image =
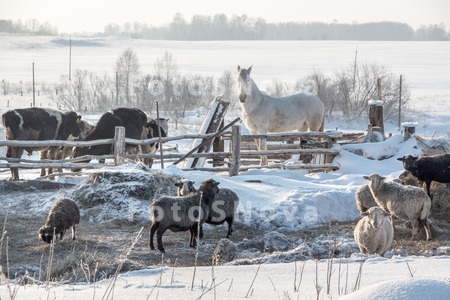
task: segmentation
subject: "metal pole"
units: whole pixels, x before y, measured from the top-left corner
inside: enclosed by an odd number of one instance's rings
[[[116,71],[116,106],[118,105],[119,99],[119,80],[118,71]]]
[[[160,124],[159,109],[159,105],[157,100],[156,102],[156,107],[157,117],[158,135],[159,139],[160,157],[161,169],[164,169],[164,164],[163,149],[161,141],[161,129]]]
[[[400,75],[400,79],[399,94],[399,105],[398,122],[398,127],[401,128],[401,117],[402,101],[402,75]]]
[[[70,35],[69,48],[69,81],[71,81],[71,37]]]
[[[32,64],[32,72],[33,88],[33,98],[32,107],[35,107],[35,78],[34,65],[34,61]]]

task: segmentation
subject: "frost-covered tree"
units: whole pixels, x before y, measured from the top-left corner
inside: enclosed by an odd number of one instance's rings
[[[118,100],[116,106],[122,105],[125,106],[132,106],[135,104],[133,98],[133,89],[138,81],[140,73],[140,64],[137,55],[133,49],[129,48],[122,52],[116,62],[115,69],[117,76],[119,91]]]

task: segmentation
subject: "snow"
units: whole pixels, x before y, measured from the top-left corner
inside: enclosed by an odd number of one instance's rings
[[[327,290],[327,270],[331,260],[315,260],[295,261],[301,258],[310,257],[307,253],[324,251],[328,249],[310,249],[319,246],[302,243],[301,236],[296,244],[289,245],[281,233],[309,228],[338,221],[356,221],[359,217],[354,198],[355,190],[366,181],[361,176],[373,173],[378,173],[391,179],[396,178],[404,170],[397,158],[407,154],[416,155],[420,153],[420,147],[414,138],[405,141],[395,124],[386,123],[385,130],[393,136],[382,142],[335,146],[341,153],[333,162],[340,166],[339,170],[326,173],[310,173],[306,171],[266,169],[251,170],[230,178],[227,173],[214,173],[202,171],[183,171],[179,166],[169,165],[162,171],[157,164],[153,168],[164,174],[188,178],[198,184],[209,176],[220,182],[220,186],[234,190],[240,198],[236,222],[255,228],[266,230],[269,236],[276,236],[280,242],[275,245],[267,243],[267,247],[280,250],[266,254],[255,254],[254,258],[239,258],[225,266],[203,267],[178,267],[164,266],[135,271],[119,275],[112,288],[115,299],[172,299],[176,298],[189,299],[229,299],[317,299],[316,285],[322,287],[319,299],[447,299],[450,291],[450,246],[436,249],[437,256],[398,256],[388,252],[387,257],[367,256],[357,253],[348,258],[334,259],[329,293]],[[414,98],[414,108],[421,112],[410,111],[410,119],[415,121],[416,133],[421,136],[447,139],[450,134],[450,86],[446,83],[443,97],[441,87],[433,89],[437,82],[431,82],[422,92],[432,90],[438,94],[431,94],[423,98]],[[48,298],[63,299],[101,298],[109,292],[113,279],[88,284],[82,283],[21,286],[1,277],[0,298],[9,298],[10,289],[17,289],[16,299],[41,299]],[[118,192],[113,184],[106,182],[104,186],[98,186],[99,192],[110,193],[115,200],[111,207],[100,213],[95,221],[102,222],[122,217],[130,221],[140,221],[148,218],[148,210],[135,196]],[[8,39],[4,42],[16,52],[18,47],[27,54],[27,50],[49,52],[53,49],[58,49],[61,45],[42,46],[46,38],[37,38],[33,41]],[[326,121],[325,128],[347,131],[364,131],[368,120],[356,118],[352,120],[332,119]],[[48,192],[48,196],[32,200],[28,207],[28,213],[44,214],[61,194],[75,191]],[[136,164],[126,164],[119,167],[107,167],[104,172],[122,172],[136,177],[145,182],[149,173]],[[202,117],[198,118],[195,113],[189,114],[180,130],[169,129],[170,135],[177,135],[187,129],[196,134],[205,113],[202,109]],[[0,195],[0,203],[12,211],[21,203],[31,200],[19,196],[11,200],[5,195]],[[105,55],[118,55],[119,41],[112,39],[95,41],[104,44]],[[336,241],[342,249],[356,247],[354,241],[342,238]],[[183,48],[179,43],[153,42],[153,46],[164,50],[169,44],[178,49]],[[35,179],[39,172],[22,170],[20,174],[24,179]],[[191,147],[191,141],[178,144],[180,151],[186,152]],[[0,96],[0,114],[9,109],[4,104],[5,97]],[[80,183],[79,188],[85,184],[78,178],[69,178],[60,181]],[[11,63],[5,73],[19,75]],[[220,43],[226,49],[235,48],[234,44]],[[150,42],[130,41],[136,47]],[[85,116],[90,121],[98,120],[99,115]],[[3,181],[9,176],[9,172],[2,172],[0,177]],[[449,68],[437,72],[445,78]],[[202,43],[198,43],[193,50],[202,51]],[[353,293],[360,273],[361,277],[359,287]],[[7,61],[0,57],[0,70]],[[353,44],[349,43],[344,47],[354,50]],[[0,156],[4,156],[5,150],[3,146],[0,150]],[[421,73],[421,69],[414,69],[413,74]],[[14,98],[12,103],[18,103],[22,99]],[[415,43],[410,42],[408,47],[414,47]],[[294,289],[294,284],[299,285],[299,290]],[[358,149],[363,155],[354,154]],[[251,42],[250,51],[256,45]],[[23,50],[24,43],[30,48]],[[336,43],[325,43],[327,47]],[[205,64],[194,60],[200,66]],[[432,52],[433,47],[425,47]],[[357,53],[363,52],[362,46]],[[194,271],[194,283],[191,289]]]
[[[333,272],[329,286],[330,293],[327,294],[327,260],[290,263],[212,267],[197,267],[194,274],[194,268],[174,268],[166,266],[120,274],[111,288],[112,279],[97,282],[93,284],[71,284],[55,285],[50,288],[36,285],[15,286],[18,290],[16,299],[46,299],[48,295],[53,299],[101,299],[111,292],[115,299],[200,299],[271,299],[317,299],[315,283],[322,288],[319,299],[427,299],[440,300],[448,299],[450,288],[448,275],[450,256],[430,257],[394,257],[390,259],[375,257],[370,257],[362,264],[358,257],[333,262]],[[360,289],[354,292],[361,264],[362,266]],[[7,288],[4,284],[0,289],[0,296],[8,299]],[[294,292],[294,284],[299,290]]]

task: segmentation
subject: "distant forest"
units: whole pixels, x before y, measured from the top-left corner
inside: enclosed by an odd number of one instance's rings
[[[217,14],[213,16],[199,15],[194,15],[188,23],[181,13],[176,13],[171,23],[161,26],[153,26],[138,22],[127,22],[122,25],[111,23],[105,26],[104,31],[90,34],[98,36],[116,35],[139,39],[180,40],[190,40],[194,41],[205,40],[369,40],[392,41],[411,41],[415,40],[438,41],[450,41],[450,32],[444,24],[424,25],[415,30],[406,23],[390,22],[357,23],[347,24],[342,23],[300,22],[268,23],[264,18],[252,18],[245,15],[228,17],[224,14]],[[41,23],[34,19],[25,22],[8,20],[0,20],[0,32],[15,34],[48,35],[58,35],[58,29],[47,22]]]

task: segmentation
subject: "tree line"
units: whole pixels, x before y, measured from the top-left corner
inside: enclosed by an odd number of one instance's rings
[[[406,23],[388,22],[354,23],[350,24],[334,22],[330,23],[316,22],[289,22],[271,23],[262,18],[253,18],[246,15],[234,15],[230,17],[224,14],[217,14],[213,16],[203,15],[194,15],[188,22],[181,13],[177,12],[169,24],[160,26],[154,26],[139,22],[127,22],[123,24],[110,23],[105,26],[103,32],[93,33],[97,35],[117,35],[140,39],[187,40],[372,40],[401,41],[422,40],[445,41],[450,40],[450,32],[444,24],[423,25],[416,30]],[[25,22],[8,20],[0,20],[0,32],[39,35],[58,35],[58,29],[47,22],[41,23],[33,18]]]
[[[42,23],[35,19],[29,19],[24,22],[21,20],[16,21],[10,20],[0,19],[0,32],[15,34],[20,34],[39,35],[50,36],[57,35],[58,31],[56,27],[51,25],[49,22],[44,22]]]
[[[175,57],[167,51],[155,61],[153,73],[144,73],[141,69],[138,56],[134,50],[130,48],[121,52],[114,66],[115,73],[101,75],[87,70],[77,69],[71,74],[71,79],[66,75],[62,75],[57,83],[40,83],[37,90],[55,102],[60,109],[84,112],[97,112],[106,111],[114,107],[137,107],[151,115],[155,115],[157,101],[161,111],[177,125],[180,118],[184,118],[186,111],[195,111],[208,106],[216,96],[222,94],[224,100],[229,101],[232,109],[238,104],[238,98],[234,72],[225,69],[220,76],[185,75],[179,72]],[[377,80],[381,79],[381,93],[384,104],[384,114],[386,119],[396,120],[398,116],[398,109],[400,85],[402,85],[402,107],[406,107],[410,99],[409,90],[404,77],[400,83],[400,76],[389,71],[386,66],[375,64],[360,63],[356,61],[328,76],[319,70],[315,70],[305,77],[299,78],[294,82],[283,82],[274,78],[263,90],[274,98],[305,91],[318,95],[323,102],[327,117],[335,116],[351,118],[363,115],[368,111],[368,100],[378,99]],[[13,84],[3,79],[1,85],[4,95],[30,93],[33,86],[29,83]]]

